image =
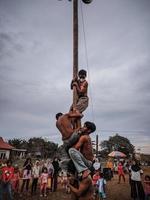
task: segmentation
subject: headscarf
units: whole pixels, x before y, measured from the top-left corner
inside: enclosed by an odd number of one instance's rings
[[[131,169],[135,172],[142,170],[141,169],[137,162],[135,160],[136,163],[131,166]]]

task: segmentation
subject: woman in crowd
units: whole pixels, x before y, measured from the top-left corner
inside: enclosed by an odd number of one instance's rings
[[[141,180],[141,176],[143,173],[143,172],[140,167],[137,161],[135,160],[133,160],[131,167],[129,169],[131,177],[131,196],[134,200],[137,199],[144,200],[145,198],[145,196],[143,186]]]
[[[35,194],[36,192],[38,181],[40,174],[40,167],[38,159],[35,163],[34,167],[32,169],[32,177],[33,177],[31,189],[31,194]]]
[[[31,158],[27,158],[23,166],[23,180],[21,188],[21,192],[23,192],[24,188],[25,184],[26,186],[26,191],[28,191],[29,187],[29,185],[31,177],[32,165]]]

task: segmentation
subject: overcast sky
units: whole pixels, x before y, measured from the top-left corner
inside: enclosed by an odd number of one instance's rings
[[[68,112],[70,106],[72,102],[72,92],[70,89],[70,84],[72,77],[73,66],[72,45],[72,3],[67,0],[0,0],[0,135],[5,139],[39,137],[45,137],[57,143],[61,143],[61,136],[55,126],[55,114],[58,112]],[[99,134],[101,140],[107,139],[116,133],[128,138],[137,148],[141,148],[142,152],[150,153],[150,76],[150,0],[93,0],[92,4],[86,5],[79,0],[79,69],[83,68],[88,71],[89,93],[90,100],[88,109],[84,113],[83,122],[87,120],[96,122],[97,130],[93,135]]]

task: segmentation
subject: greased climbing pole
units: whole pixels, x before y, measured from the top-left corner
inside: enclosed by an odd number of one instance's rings
[[[76,80],[77,79],[78,71],[78,0],[73,0],[73,80]],[[73,86],[73,110],[74,108],[75,110],[78,99],[78,95],[76,89],[76,88],[77,87]],[[75,123],[74,126],[76,128],[80,128],[81,126],[81,120],[80,118],[76,121],[73,122]],[[83,2],[87,4],[92,2],[92,0],[82,0]]]

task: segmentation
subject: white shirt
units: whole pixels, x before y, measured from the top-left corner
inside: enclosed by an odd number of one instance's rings
[[[143,174],[143,170],[140,170],[136,172],[134,171],[130,168],[131,174],[131,180],[136,181],[141,181],[141,174]]]
[[[99,190],[100,193],[104,193],[104,185],[106,185],[106,180],[104,178],[100,178],[97,182],[97,183]]]
[[[32,174],[34,178],[38,178],[40,173],[40,166],[37,166],[35,165],[32,170]]]
[[[101,164],[99,162],[95,162],[93,165],[94,169],[96,170],[100,169]]]

